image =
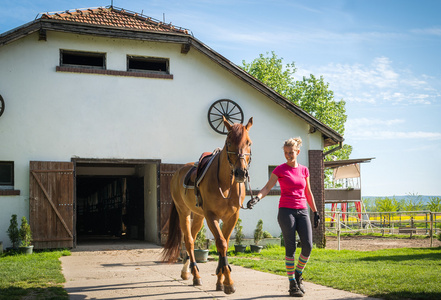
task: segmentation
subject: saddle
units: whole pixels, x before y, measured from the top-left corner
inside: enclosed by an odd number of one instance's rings
[[[185,189],[194,189],[195,195],[197,200],[195,205],[198,207],[202,207],[203,201],[199,189],[199,185],[204,177],[209,167],[216,156],[221,150],[219,147],[212,152],[204,152],[200,157],[198,161],[194,163],[194,164],[187,173],[184,178],[183,184]]]

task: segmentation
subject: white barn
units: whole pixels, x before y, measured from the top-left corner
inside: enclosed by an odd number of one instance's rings
[[[159,22],[148,17],[112,7],[40,15],[33,21],[0,35],[0,239],[6,247],[11,246],[6,232],[12,213],[30,218],[35,248],[73,247],[83,239],[91,239],[103,236],[125,237],[160,244],[170,199],[167,186],[170,175],[178,165],[198,159],[201,153],[223,147],[225,136],[214,130],[208,118],[217,100],[242,110],[244,122],[254,117],[254,124],[250,132],[253,156],[250,170],[252,190],[259,190],[267,181],[271,167],[284,162],[282,150],[283,141],[290,137],[301,136],[304,141],[299,161],[310,168],[312,188],[320,210],[324,210],[323,173],[323,148],[330,145],[342,146],[343,137],[279,95],[194,37],[188,30]],[[278,191],[274,192],[250,211],[241,211],[245,235],[251,237],[258,219],[264,220],[264,229],[277,236],[281,233],[276,220]],[[315,242],[322,243],[324,226],[314,233]]]

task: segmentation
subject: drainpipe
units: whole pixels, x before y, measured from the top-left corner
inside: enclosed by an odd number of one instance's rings
[[[338,150],[342,149],[343,145],[343,142],[339,142],[338,146],[331,149],[323,154],[323,158],[324,158],[328,155]]]

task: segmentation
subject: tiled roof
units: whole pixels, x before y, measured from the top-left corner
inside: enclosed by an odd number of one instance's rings
[[[149,17],[122,9],[109,6],[111,7],[103,7],[91,9],[71,10],[55,13],[47,13],[41,14],[41,19],[47,19],[58,20],[96,25],[130,29],[150,31],[155,32],[163,32],[174,33],[189,34],[189,30],[169,24],[164,23]]]

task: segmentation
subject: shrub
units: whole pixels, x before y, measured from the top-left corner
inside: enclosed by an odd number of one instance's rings
[[[206,230],[204,224],[201,229],[198,233],[195,240],[194,245],[199,249],[207,248],[206,247],[206,239],[207,241],[206,234]]]
[[[15,214],[14,213],[11,217],[10,221],[10,225],[7,231],[8,236],[12,244],[13,249],[14,248],[17,248],[20,240],[19,230],[18,228],[17,215]]]
[[[256,246],[262,239],[263,237],[263,223],[262,219],[259,219],[259,220],[254,231],[254,242]]]
[[[236,224],[234,229],[235,233],[235,244],[238,245],[242,245],[242,242],[244,238],[244,235],[242,231],[243,230],[243,226],[241,224],[242,220],[239,218]]]
[[[26,247],[30,246],[32,239],[32,235],[30,225],[29,225],[25,216],[22,217],[22,218],[19,234],[21,241],[21,246]]]
[[[268,231],[264,231],[263,234],[263,238],[272,238],[272,236]]]

